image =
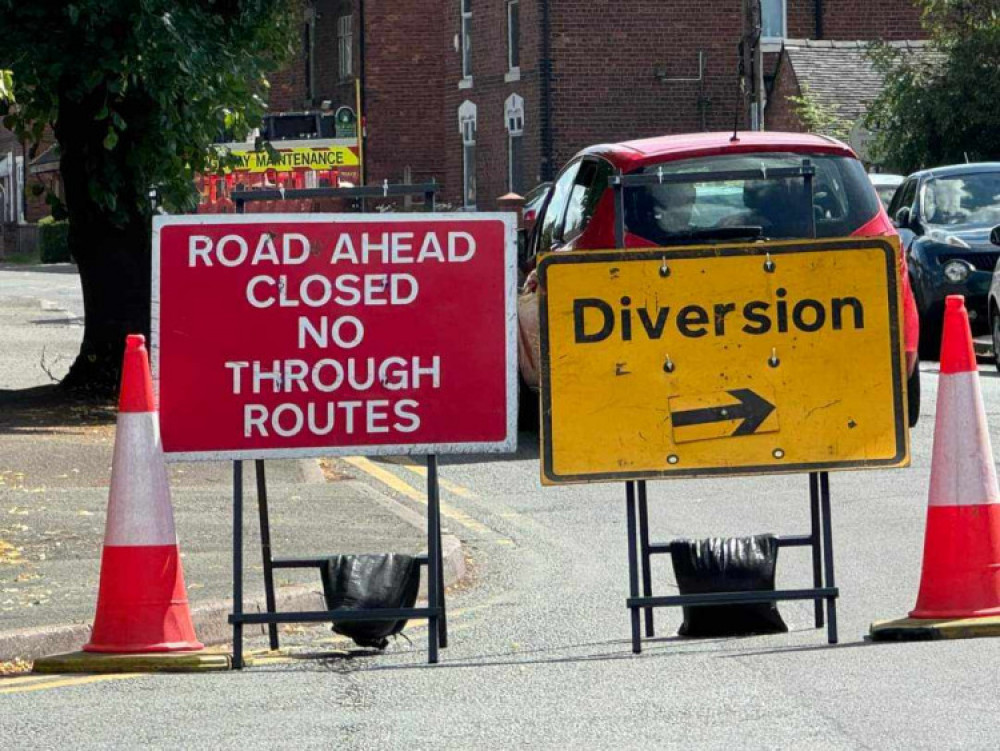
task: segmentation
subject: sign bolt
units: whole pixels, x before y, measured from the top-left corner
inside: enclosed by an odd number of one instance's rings
[[[770,357],[768,360],[768,365],[773,368],[777,368],[780,363],[780,361],[777,355],[776,348],[772,348],[772,352]]]
[[[676,454],[672,454],[667,457],[668,464],[675,465],[679,462],[679,458]]]
[[[773,456],[777,459],[781,459],[785,457],[785,452],[781,448],[777,448],[773,450]]]
[[[669,355],[667,355],[665,361],[663,365],[663,370],[668,373],[672,373],[675,369],[675,365],[671,359]]]
[[[773,273],[776,267],[776,265],[772,259],[770,254],[771,253],[767,252],[765,262],[763,266],[765,272],[769,273]]]
[[[670,274],[670,270],[667,264],[666,258],[663,256],[659,270],[659,275],[663,278],[667,278]]]

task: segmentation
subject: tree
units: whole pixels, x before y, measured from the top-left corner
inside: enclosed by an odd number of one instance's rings
[[[787,96],[788,101],[792,104],[793,109],[800,122],[807,132],[816,133],[833,137],[846,142],[850,136],[851,123],[843,119],[834,107],[824,105],[815,99],[804,82],[801,87],[802,92],[800,96],[792,95]]]
[[[930,54],[909,54],[885,44],[874,45],[870,54],[877,69],[885,75],[885,87],[866,113],[865,124],[873,133],[872,154],[875,159],[907,173],[921,168],[966,161],[982,161],[1000,158],[1000,9],[996,0],[918,0],[923,12],[923,23],[930,36]]]
[[[10,97],[0,104],[4,125],[36,141],[46,126],[51,126],[58,143],[65,202],[49,197],[55,215],[69,218],[68,244],[79,269],[85,312],[85,327],[81,349],[62,386],[106,396],[116,389],[126,334],[150,330],[151,226],[153,189],[167,211],[192,211],[196,205],[195,174],[218,166],[210,146],[223,133],[242,139],[265,110],[268,71],[278,70],[292,48],[294,4],[277,0],[37,0],[0,0],[0,70],[8,70],[17,104]]]

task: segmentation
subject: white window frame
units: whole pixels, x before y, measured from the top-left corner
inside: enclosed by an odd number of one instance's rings
[[[520,54],[519,35],[520,31],[519,0],[506,0],[507,55],[507,59],[508,69],[505,75],[505,82],[511,82],[520,80],[520,69],[519,62]],[[516,6],[518,13],[518,22],[517,35],[514,35],[511,20],[512,11]],[[515,48],[518,53],[518,64],[514,66],[512,58]]]
[[[463,207],[467,210],[475,210],[477,198],[475,151],[477,126],[477,106],[472,102],[466,99],[458,108],[459,131],[462,139],[463,173],[462,181],[463,189],[462,197]],[[471,176],[471,198],[470,195],[470,174]],[[470,150],[471,146],[471,161],[470,158]]]
[[[505,101],[504,109],[505,117],[505,127],[507,134],[508,190],[514,191],[514,139],[522,139],[524,130],[524,103],[523,98],[516,94],[511,94]],[[523,141],[519,141],[522,151],[521,155],[523,160]],[[523,173],[523,163],[521,167]]]
[[[471,46],[472,34],[471,30],[472,18],[472,0],[459,0],[460,8],[460,43],[459,50],[460,54],[461,76],[460,88],[468,88],[472,82],[472,63],[471,58],[472,50]]]
[[[353,14],[339,16],[337,26],[338,58],[338,73],[340,81],[353,77]]]
[[[787,38],[788,26],[788,0],[780,0],[781,4],[781,36],[763,36],[763,1],[760,5],[762,35],[760,40],[762,52],[773,52],[780,51],[783,41]]]

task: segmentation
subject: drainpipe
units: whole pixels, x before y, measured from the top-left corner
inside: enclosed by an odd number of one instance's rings
[[[815,28],[815,38],[818,40],[823,39],[824,31],[823,25],[824,9],[823,0],[814,0]]]
[[[366,35],[365,12],[365,0],[359,0],[359,57],[358,76],[360,84],[359,103],[359,110],[356,117],[362,144],[362,152],[364,156],[360,170],[360,184],[365,186],[367,175],[367,162],[369,158],[366,129],[367,119],[366,94]]]
[[[541,177],[543,181],[551,181],[555,175],[552,117],[552,96],[551,83],[552,71],[551,48],[551,15],[550,0],[541,0],[541,51],[539,64],[541,109],[540,126],[542,161]]]

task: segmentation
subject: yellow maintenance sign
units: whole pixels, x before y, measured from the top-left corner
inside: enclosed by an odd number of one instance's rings
[[[232,169],[254,173],[262,173],[271,168],[279,172],[289,172],[298,169],[325,170],[354,166],[360,164],[356,148],[345,146],[326,146],[317,147],[296,148],[279,150],[280,160],[273,160],[265,151],[233,151],[231,155],[240,161]]]
[[[856,239],[624,251],[581,251],[549,254],[540,261],[542,389],[542,479],[545,484],[727,474],[796,472],[907,465],[909,458],[897,238]]]

